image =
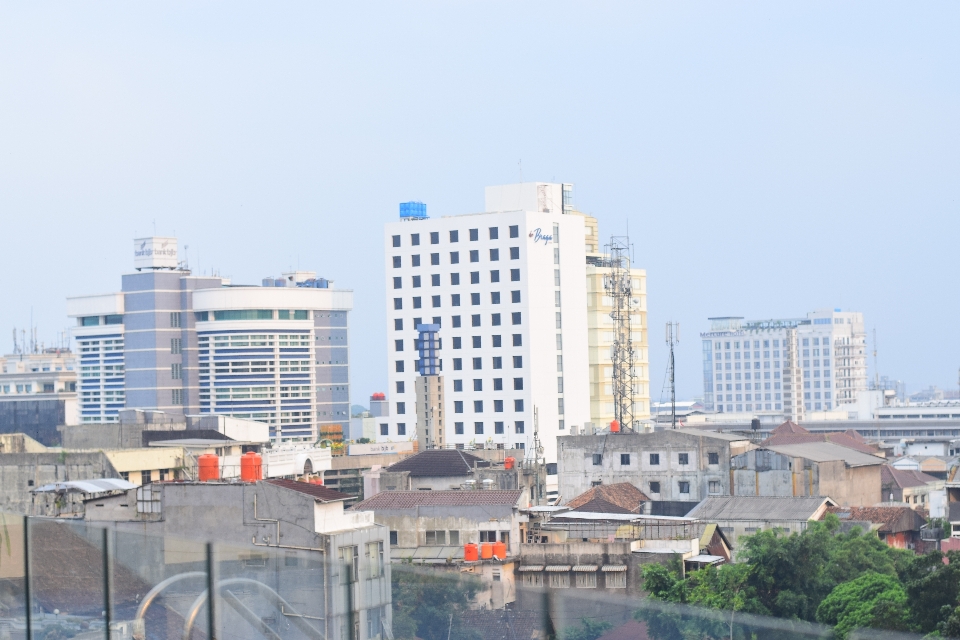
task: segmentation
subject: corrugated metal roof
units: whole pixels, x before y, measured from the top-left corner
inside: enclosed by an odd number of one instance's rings
[[[829,507],[836,504],[827,497],[767,497],[745,496],[720,496],[718,497],[708,497],[690,512],[689,517],[707,521],[805,521],[813,518],[824,503],[829,501]]]
[[[571,565],[549,565],[544,569],[548,572],[566,572],[571,570]]]
[[[594,572],[598,570],[598,565],[573,565],[573,572]]]
[[[627,565],[604,565],[601,567],[601,571],[606,572],[620,572],[627,571]]]
[[[545,565],[521,565],[518,569],[519,572],[536,572],[543,571]]]
[[[67,481],[48,484],[32,490],[33,493],[63,492],[94,493],[99,493],[111,491],[125,491],[136,487],[137,486],[125,480],[118,478],[104,478],[98,479]]]
[[[315,485],[310,483],[281,479],[271,479],[266,481],[267,483],[300,493],[308,495],[322,502],[333,502],[351,499],[352,496],[332,489],[322,485]]]
[[[354,510],[410,509],[420,506],[486,506],[493,505],[512,506],[516,504],[522,494],[522,490],[432,490],[428,491],[384,491],[353,506]]]
[[[721,556],[707,555],[698,555],[685,560],[688,562],[703,564],[713,564],[721,562],[725,560],[725,558]]]
[[[864,453],[839,445],[829,442],[810,442],[801,444],[781,445],[774,445],[763,447],[769,450],[792,457],[800,457],[818,462],[836,461],[841,460],[851,467],[879,465],[884,464],[885,460],[876,456]]]

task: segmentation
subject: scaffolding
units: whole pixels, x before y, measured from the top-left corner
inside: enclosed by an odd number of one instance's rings
[[[633,296],[631,269],[631,245],[627,236],[613,236],[607,248],[609,272],[604,279],[604,291],[612,299],[613,343],[611,348],[612,376],[615,416],[622,430],[636,431],[634,413],[636,385],[635,356],[632,338],[632,316],[635,312],[636,300]]]

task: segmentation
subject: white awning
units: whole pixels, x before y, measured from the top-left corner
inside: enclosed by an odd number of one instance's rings
[[[701,564],[714,564],[725,561],[725,558],[721,556],[707,555],[702,554],[687,559],[686,562],[696,563]]]
[[[519,572],[536,572],[543,571],[545,565],[521,565],[518,569]]]
[[[46,485],[32,490],[33,493],[62,492],[99,493],[113,491],[123,491],[131,489],[137,486],[127,481],[119,478],[107,478],[103,479],[98,479],[82,480],[59,482]]]
[[[545,571],[550,572],[567,572],[571,570],[571,565],[551,565],[546,567]]]
[[[598,570],[598,565],[573,565],[573,571],[578,572],[594,572]]]
[[[616,572],[627,571],[627,565],[603,565],[601,569],[604,572]]]

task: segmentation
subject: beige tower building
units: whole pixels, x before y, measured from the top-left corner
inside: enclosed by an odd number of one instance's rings
[[[614,340],[614,321],[611,315],[614,310],[614,302],[605,289],[605,280],[612,272],[608,255],[603,252],[603,242],[599,234],[597,218],[584,214],[587,269],[587,311],[591,421],[597,427],[607,427],[615,417],[615,407],[612,352]],[[634,354],[634,369],[633,373],[634,399],[633,413],[635,421],[648,421],[650,415],[649,368],[646,284],[646,270],[637,268],[630,268],[632,296],[629,307],[632,333],[631,338]]]

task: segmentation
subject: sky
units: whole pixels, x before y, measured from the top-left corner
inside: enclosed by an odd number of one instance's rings
[[[601,237],[629,232],[637,250],[635,265],[647,269],[652,401],[660,400],[667,360],[662,328],[668,320],[682,323],[677,356],[677,397],[702,395],[699,332],[709,330],[708,316],[797,317],[822,307],[861,311],[877,338],[879,371],[918,390],[932,384],[956,390],[960,365],[960,207],[960,4],[953,2],[351,2],[27,2],[0,1],[0,349],[12,350],[11,329],[37,325],[39,339],[50,345],[67,326],[65,297],[119,290],[121,274],[132,270],[131,239],[147,234],[176,235],[194,271],[217,270],[237,283],[253,283],[299,265],[356,292],[350,324],[352,402],[363,404],[371,392],[387,390],[382,224],[397,218],[399,201],[422,200],[433,216],[481,211],[484,186],[524,181],[574,182],[576,207],[599,218]]]

